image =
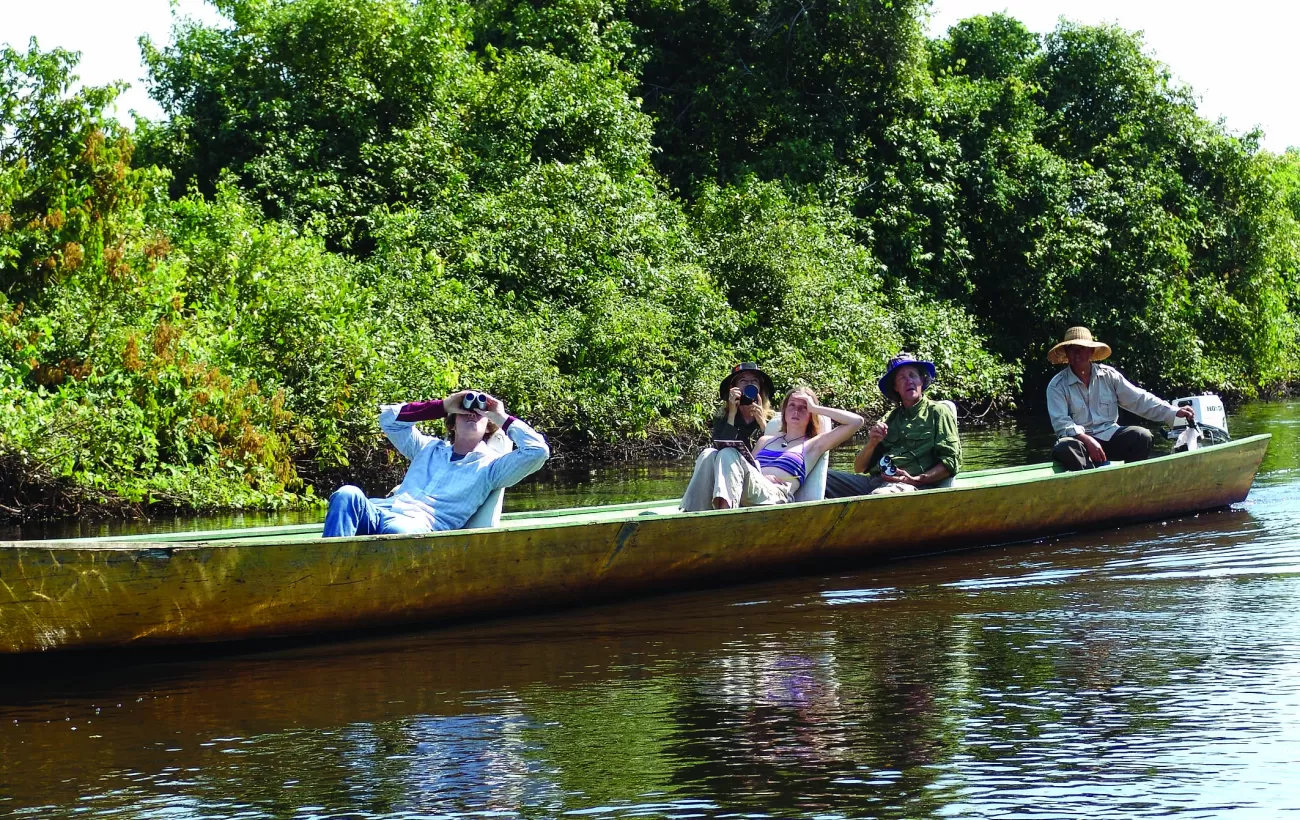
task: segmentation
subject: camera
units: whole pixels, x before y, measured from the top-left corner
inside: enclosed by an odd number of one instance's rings
[[[742,394],[739,403],[743,405],[751,405],[758,401],[759,397],[759,391],[758,387],[752,384],[747,384],[742,390]]]
[[[882,475],[893,476],[897,474],[897,469],[893,462],[892,458],[888,455],[885,455],[880,458],[879,464]]]
[[[466,410],[472,410],[483,411],[487,409],[488,403],[488,395],[483,393],[469,392],[462,398],[462,407]]]

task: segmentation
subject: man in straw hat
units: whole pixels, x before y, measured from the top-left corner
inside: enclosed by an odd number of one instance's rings
[[[1055,364],[1069,364],[1052,379],[1047,388],[1047,402],[1050,419],[1058,440],[1052,451],[1052,458],[1070,471],[1105,465],[1112,460],[1139,461],[1151,457],[1152,433],[1144,427],[1118,425],[1118,412],[1121,407],[1142,417],[1170,425],[1178,416],[1190,420],[1195,414],[1191,407],[1177,408],[1131,383],[1115,368],[1099,363],[1111,355],[1111,347],[1095,340],[1087,327],[1071,327],[1065,333],[1063,340],[1049,349],[1048,360]]]

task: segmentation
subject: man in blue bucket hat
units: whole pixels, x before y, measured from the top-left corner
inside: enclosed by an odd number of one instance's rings
[[[934,364],[904,352],[890,360],[878,386],[884,396],[899,404],[885,419],[870,428],[867,442],[855,458],[854,473],[830,471],[827,478],[826,498],[905,492],[949,485],[961,466],[961,451],[955,412],[950,403],[933,401],[923,394],[936,378]]]

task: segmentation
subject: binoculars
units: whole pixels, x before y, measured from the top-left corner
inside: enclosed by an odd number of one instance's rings
[[[880,458],[879,464],[882,475],[893,476],[897,474],[897,469],[893,462],[892,458],[888,455],[885,455]]]
[[[743,405],[751,405],[758,401],[759,397],[759,390],[757,386],[750,384],[742,388],[742,394],[739,403]]]
[[[467,392],[462,400],[462,407],[466,410],[472,410],[483,411],[487,409],[489,397],[483,393]]]

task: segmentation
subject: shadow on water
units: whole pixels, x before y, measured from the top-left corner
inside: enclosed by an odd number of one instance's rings
[[[1051,817],[1266,816],[1300,808],[1293,766],[1300,750],[1300,484],[1294,473],[1300,441],[1300,404],[1248,407],[1232,419],[1234,436],[1273,432],[1269,457],[1248,501],[1229,510],[1027,544],[901,561],[877,567],[342,643],[129,666],[89,665],[76,675],[29,682],[0,674],[0,817],[189,818],[666,817]],[[1005,458],[1051,445],[1013,429],[967,436],[968,460]],[[606,492],[659,495],[670,474],[648,466]]]

